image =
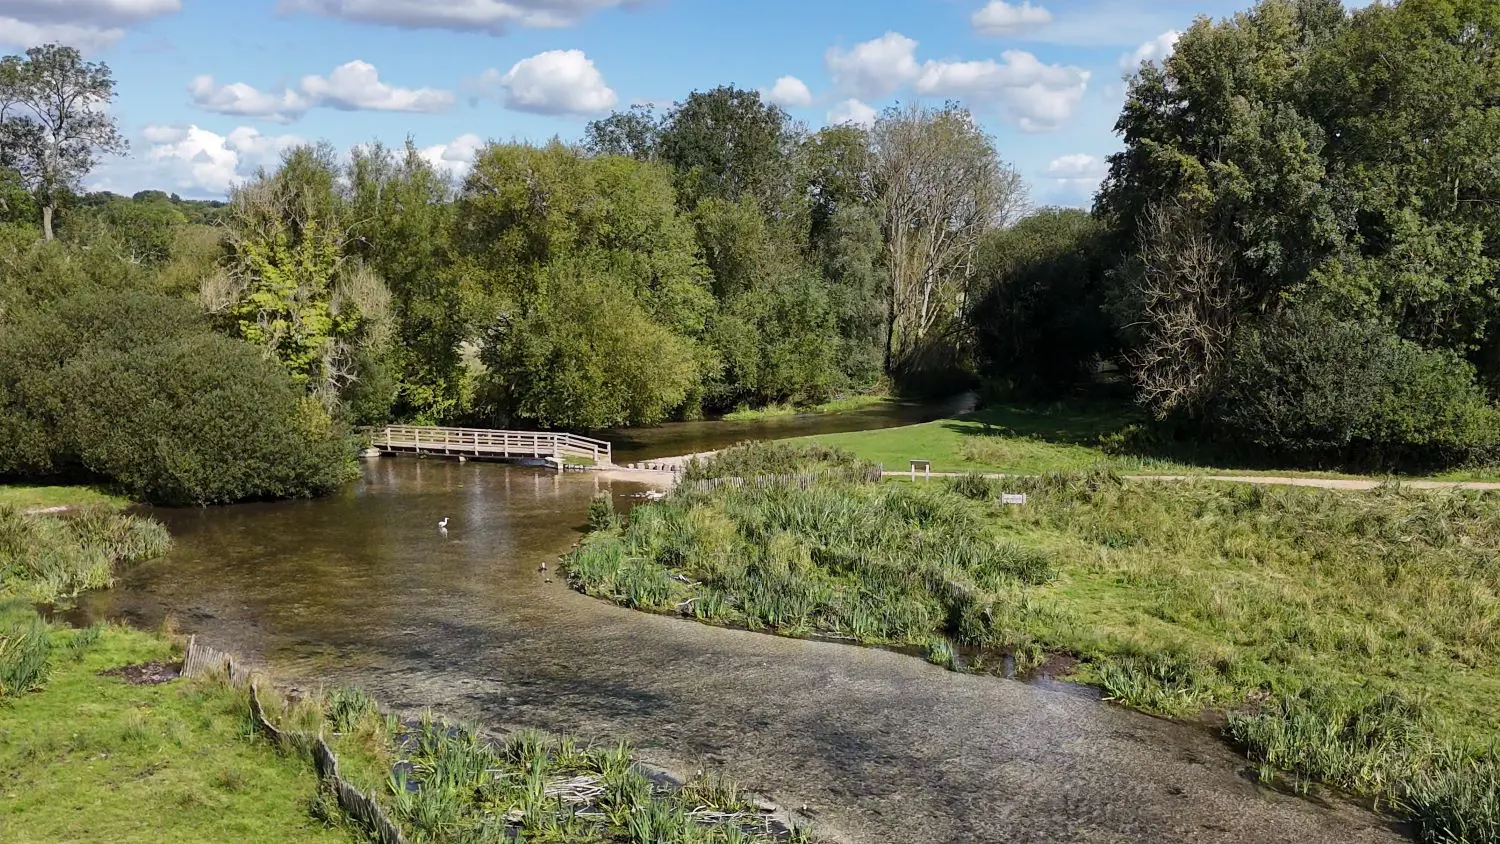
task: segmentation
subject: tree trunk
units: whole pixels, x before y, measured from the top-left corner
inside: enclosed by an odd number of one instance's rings
[[[54,239],[53,223],[54,207],[51,203],[43,204],[43,231],[45,240],[50,241]]]

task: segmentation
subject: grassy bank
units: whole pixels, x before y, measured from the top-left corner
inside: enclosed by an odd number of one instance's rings
[[[995,483],[974,476],[918,485],[860,482],[849,467],[808,480],[808,466],[780,444],[759,460],[741,451],[693,469],[671,498],[632,510],[628,524],[594,533],[566,563],[577,588],[625,605],[795,635],[820,634],[924,648],[932,661],[969,671],[995,671],[1009,653],[1023,670],[1058,652],[1080,658],[1077,679],[1101,685],[1113,700],[1177,718],[1224,712],[1226,733],[1272,776],[1303,789],[1320,780],[1381,799],[1417,819],[1429,841],[1493,841],[1500,837],[1500,759],[1493,746],[1500,707],[1500,525],[1493,516],[1496,497],[1479,493],[1422,493],[1392,487],[1368,494],[1302,489],[1266,489],[1200,482],[1172,485],[1127,482],[1106,470]],[[713,480],[775,465],[796,481],[762,486]],[[1029,493],[1025,507],[1000,504],[1000,491]]]
[[[1023,474],[1085,471],[1102,465],[1120,474],[1267,474],[1339,478],[1363,477],[1358,474],[1271,462],[1253,462],[1208,444],[1164,440],[1152,433],[1140,414],[1129,406],[1063,403],[1046,405],[999,404],[961,416],[898,428],[811,436],[805,439],[847,450],[866,460],[883,464],[888,471],[905,471],[912,459],[927,459],[938,472],[1001,472]],[[1500,476],[1494,469],[1455,470],[1435,477],[1447,480],[1493,480]]]
[[[24,689],[0,695],[0,769],[8,772],[0,797],[0,840],[38,842],[354,841],[349,831],[325,823],[309,812],[318,791],[311,764],[281,754],[249,736],[249,707],[244,692],[217,681],[180,679],[160,684],[138,684],[101,672],[153,661],[168,662],[176,658],[173,646],[162,637],[117,627],[100,627],[82,631],[41,627],[48,646],[47,670]],[[11,606],[8,621],[0,621],[0,641],[18,642],[17,629],[37,629],[35,617]],[[339,756],[352,760],[358,749],[354,740],[339,742]]]
[[[330,741],[344,776],[375,799],[412,842],[568,841],[706,844],[767,844],[808,840],[771,822],[728,780],[708,776],[677,787],[654,780],[633,762],[628,745],[597,748],[524,731],[490,742],[470,728],[427,717],[405,724],[379,713],[370,697],[352,689],[288,699],[262,689],[270,721],[293,738],[280,752],[254,729],[246,691],[220,678],[176,678],[179,650],[161,636],[110,626],[71,631],[45,625],[18,603],[0,610],[0,767],[8,773],[0,801],[0,840],[36,842],[367,841],[340,811],[327,786],[319,782],[305,747],[320,733]],[[140,675],[121,667],[153,664],[159,681],[140,682]],[[22,652],[30,669],[21,674]]]
[[[64,507],[104,507],[121,510],[130,503],[127,499],[92,486],[50,486],[0,485],[0,507],[9,506],[24,510]]]
[[[83,591],[111,586],[117,565],[157,557],[171,544],[169,535],[159,522],[123,514],[105,506],[91,506],[59,514],[34,515],[12,505],[0,505],[0,599],[11,596],[34,602],[53,602],[73,597]]]
[[[740,408],[722,417],[729,421],[745,421],[801,415],[849,412],[893,403],[898,400],[882,394],[850,396],[815,405],[774,404],[759,408]]]

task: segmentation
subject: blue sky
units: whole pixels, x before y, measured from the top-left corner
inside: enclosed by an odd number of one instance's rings
[[[726,83],[761,90],[810,127],[868,116],[895,101],[958,99],[972,109],[995,138],[1002,155],[1022,172],[1037,204],[1086,204],[1102,173],[1102,158],[1119,146],[1111,130],[1123,96],[1122,72],[1137,56],[1160,57],[1198,13],[1222,17],[1248,4],[1246,0],[743,0],[0,0],[0,46],[12,51],[50,39],[71,43],[114,68],[120,97],[111,108],[132,144],[131,155],[99,167],[88,185],[125,193],[153,187],[196,197],[217,197],[290,144],[323,138],[342,148],[376,139],[399,144],[409,134],[431,159],[461,175],[482,140],[577,139],[589,119],[640,101],[667,105],[692,91]]]

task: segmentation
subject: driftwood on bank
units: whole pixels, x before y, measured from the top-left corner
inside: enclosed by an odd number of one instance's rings
[[[343,812],[364,829],[380,844],[407,844],[400,830],[386,815],[372,795],[363,792],[339,775],[337,757],[319,734],[309,743],[312,760],[321,783],[329,787]],[[252,717],[257,730],[281,750],[295,750],[298,737],[277,727],[266,718],[256,682],[252,679],[249,667],[236,662],[230,655],[198,643],[195,637],[191,637],[185,651],[182,675],[188,677],[222,672],[234,686],[247,686]]]

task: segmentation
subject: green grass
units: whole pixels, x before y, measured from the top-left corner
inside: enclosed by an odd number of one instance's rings
[[[919,424],[878,430],[810,436],[804,439],[844,449],[865,460],[882,464],[887,471],[908,471],[912,459],[930,460],[934,472],[999,472],[1021,474],[1082,471],[1102,464],[1121,474],[1222,475],[1282,475],[1329,478],[1359,478],[1368,476],[1327,469],[1249,462],[1207,444],[1161,441],[1135,409],[1116,405],[1059,403],[1050,405],[1001,404],[956,417]],[[1444,480],[1494,480],[1500,477],[1494,469],[1458,469],[1435,477]]]
[[[753,467],[779,467],[787,481],[720,486],[684,483],[668,500],[635,508],[625,526],[594,533],[565,563],[576,588],[627,606],[792,635],[820,634],[921,649],[934,663],[985,672],[1009,652],[1023,669],[1055,651],[1080,657],[1079,680],[1097,684],[1120,703],[1172,717],[1228,712],[1226,732],[1266,773],[1302,790],[1325,781],[1394,805],[1417,820],[1427,841],[1478,842],[1500,839],[1500,759],[1494,725],[1500,722],[1500,521],[1493,518],[1500,494],[1472,492],[1420,492],[1389,485],[1373,493],[1245,486],[1199,481],[1168,485],[1125,481],[1107,469],[996,481],[970,476],[923,484],[857,482],[851,472],[825,472],[806,484],[783,444],[735,449],[695,470],[700,479]],[[1026,506],[1003,505],[1001,491],[1029,493]]]
[[[896,403],[896,399],[884,394],[850,396],[814,405],[801,405],[777,403],[758,408],[741,407],[723,416],[729,421],[746,421],[802,415],[850,412],[883,405]]]
[[[254,841],[347,842],[355,840],[347,831],[327,826],[309,812],[318,786],[309,761],[280,753],[249,733],[246,693],[210,680],[178,680],[159,685],[132,685],[99,671],[146,661],[175,659],[174,646],[157,636],[114,626],[93,631],[51,630],[51,671],[41,690],[0,698],[0,841],[53,842],[85,841],[152,842]],[[69,647],[82,638],[93,638],[91,645]],[[352,749],[339,747],[341,759],[352,756]]]
[[[130,503],[128,499],[91,486],[46,486],[0,485],[0,506],[11,506],[21,509],[33,509],[63,507],[84,507],[97,506],[122,509]]]
[[[112,584],[116,565],[152,558],[163,553],[170,544],[170,537],[163,526],[152,520],[122,514],[106,507],[92,506],[58,514],[30,514],[12,505],[0,505],[0,599],[13,595],[34,602],[53,602],[71,598],[86,590],[105,588]]]

